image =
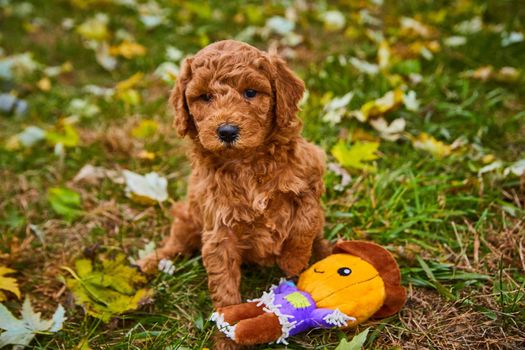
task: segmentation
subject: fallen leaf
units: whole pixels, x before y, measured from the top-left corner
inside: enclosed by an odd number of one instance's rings
[[[341,177],[341,181],[338,185],[337,183],[334,187],[334,190],[339,191],[343,191],[347,185],[349,185],[351,181],[351,177],[349,173],[342,167],[338,164],[333,162],[329,162],[331,163],[328,163],[328,170],[329,170],[333,172],[337,175]]]
[[[24,100],[20,99],[16,96],[10,93],[0,93],[0,111],[6,114],[10,114],[12,113],[17,116],[22,116],[26,114],[28,109],[28,103]]]
[[[77,146],[80,138],[78,133],[74,126],[68,123],[61,122],[54,131],[47,131],[45,135],[46,140],[52,145],[62,144],[65,147],[73,147]]]
[[[15,78],[21,79],[37,70],[40,66],[42,65],[33,59],[33,54],[29,52],[24,52],[26,53],[17,54],[6,57],[0,59],[0,78],[7,80],[11,80]]]
[[[49,78],[45,77],[44,77],[37,82],[37,87],[41,90],[45,92],[49,91],[51,88],[51,82]]]
[[[420,36],[424,38],[428,38],[434,34],[435,29],[427,25],[423,24],[423,23],[412,18],[407,17],[403,17],[400,19],[401,29],[401,34],[411,36]]]
[[[109,17],[106,14],[100,13],[93,17],[88,19],[78,26],[76,30],[83,38],[90,40],[100,41],[104,41],[108,39],[110,34],[108,28]]]
[[[31,305],[29,297],[26,297],[22,307],[21,315],[21,319],[16,319],[4,305],[0,304],[0,329],[6,331],[0,334],[0,348],[10,345],[28,346],[37,333],[48,332],[55,333],[62,329],[63,323],[66,320],[64,308],[59,304],[52,318],[48,320],[41,320],[41,312],[35,313]]]
[[[141,175],[124,169],[123,173],[126,184],[126,195],[136,202],[144,204],[154,204],[158,202],[162,202],[168,199],[167,186],[167,182],[166,178],[160,176],[154,172],[149,173],[145,175]]]
[[[345,27],[346,23],[346,21],[345,17],[342,12],[335,10],[331,10],[333,11],[328,11],[321,14],[321,18],[323,22],[325,30],[330,31],[336,31],[341,30]]]
[[[177,62],[181,61],[184,56],[184,52],[177,48],[173,46],[170,46],[166,47],[166,58],[170,61]]]
[[[463,36],[452,36],[444,39],[444,43],[446,46],[453,47],[461,46],[466,44],[467,40],[467,38]]]
[[[154,72],[154,74],[161,78],[164,82],[171,84],[175,83],[176,79],[179,74],[180,69],[175,63],[169,62],[163,62],[158,66]]]
[[[428,134],[423,132],[416,138],[412,140],[414,147],[428,152],[439,158],[444,157],[450,155],[452,151],[452,147],[442,142],[437,140],[432,136]]]
[[[390,64],[391,50],[389,45],[387,41],[383,39],[380,43],[377,55],[378,60],[378,64],[381,69],[386,69]]]
[[[410,91],[404,95],[403,102],[408,111],[418,111],[420,103],[417,99],[415,91]]]
[[[343,140],[339,140],[339,142],[332,148],[331,153],[343,167],[356,169],[373,172],[376,172],[376,167],[372,165],[363,162],[374,160],[378,158],[376,153],[380,144],[377,142],[356,142],[349,148]]]
[[[478,170],[478,175],[494,171],[503,167],[503,162],[498,160],[497,161],[493,161],[493,162],[483,167]]]
[[[129,90],[133,88],[137,85],[142,82],[144,77],[144,73],[140,72],[137,72],[128,78],[116,84],[115,88],[117,91],[117,93],[121,93],[127,90]]]
[[[91,118],[95,116],[100,113],[100,108],[96,104],[92,103],[85,99],[75,98],[69,103],[68,110],[71,115],[76,116]]]
[[[523,159],[516,162],[515,162],[506,168],[505,168],[504,172],[504,176],[506,176],[511,173],[517,176],[521,176],[525,174],[525,159]]]
[[[354,94],[353,92],[349,92],[343,96],[333,98],[330,102],[325,105],[324,109],[325,115],[323,116],[323,120],[330,123],[335,124],[339,123],[346,111],[346,106],[350,103],[353,98]]]
[[[98,258],[93,262],[87,259],[80,259],[75,262],[75,271],[68,267],[62,267],[71,274],[72,278],[66,278],[66,284],[73,294],[76,304],[83,307],[86,313],[107,323],[114,317],[136,309],[152,296],[152,290],[142,288],[138,288],[138,285],[145,283],[146,279],[136,269],[126,264],[126,257],[122,254],[118,254],[113,260],[103,256]]]
[[[28,126],[20,133],[15,136],[16,142],[26,147],[30,147],[42,140],[45,139],[46,132],[42,129],[38,127],[34,126]]]
[[[121,56],[127,59],[130,59],[139,56],[144,56],[146,53],[146,48],[138,43],[126,41],[123,42],[116,46],[111,46],[109,49],[109,54],[113,56]]]
[[[10,277],[6,277],[6,275],[15,273],[16,271],[7,267],[0,265],[0,303],[8,298],[2,291],[6,291],[10,292],[14,294],[19,298],[21,297],[19,287],[15,278]]]
[[[51,206],[54,211],[58,214],[62,216],[68,221],[70,222],[84,214],[81,204],[81,199],[80,195],[76,192],[67,188],[61,187],[55,187],[49,189],[47,195],[47,199]]]
[[[481,17],[477,16],[471,19],[463,21],[458,24],[454,26],[454,30],[462,34],[474,34],[482,30],[483,24]]]
[[[462,76],[479,80],[483,81],[487,81],[492,80],[507,83],[513,83],[519,81],[521,74],[520,70],[513,67],[503,67],[497,70],[492,66],[488,65],[479,68],[473,71],[467,71],[462,74]]]
[[[154,252],[156,248],[156,245],[154,241],[150,241],[145,245],[143,249],[139,249],[137,255],[138,253],[138,260],[142,259],[146,257]],[[129,257],[128,259],[132,265],[136,265],[137,261],[137,260],[132,257]]]
[[[150,1],[143,4],[140,4],[138,8],[140,20],[144,24],[146,28],[151,29],[163,24],[167,24],[169,12],[167,8],[161,6],[155,1]]]
[[[500,35],[502,36],[501,44],[504,48],[513,44],[523,42],[525,38],[524,34],[520,32],[504,32]]]
[[[399,89],[387,92],[384,96],[378,99],[366,103],[359,109],[361,110],[351,112],[350,115],[356,117],[359,121],[363,122],[367,121],[370,117],[377,117],[391,112],[395,110],[400,107],[403,103],[404,99],[404,93]]]
[[[338,346],[337,346],[335,350],[361,350],[365,343],[367,338],[368,333],[370,328],[365,329],[365,330],[354,336],[350,342],[343,338]]]
[[[145,139],[153,137],[156,133],[159,127],[158,123],[156,121],[147,119],[145,120],[141,120],[139,124],[131,130],[131,135],[136,138],[143,139]]]
[[[265,26],[268,29],[272,32],[279,34],[284,36],[285,35],[293,31],[295,27],[295,23],[292,21],[286,18],[279,16],[275,16],[268,19]]]
[[[349,60],[353,67],[357,69],[359,71],[369,75],[375,75],[379,73],[379,65],[371,63],[368,62],[351,56],[350,60]]]
[[[381,118],[374,119],[370,121],[371,126],[375,129],[380,132],[380,137],[386,140],[391,141],[396,141],[401,137],[402,133],[405,129],[406,123],[405,119],[401,118],[396,119],[389,124],[387,122],[384,118],[380,117]]]

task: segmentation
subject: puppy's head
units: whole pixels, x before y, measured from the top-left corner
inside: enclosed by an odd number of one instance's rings
[[[183,62],[176,86],[170,100],[175,109],[175,127],[180,136],[189,136],[209,151],[235,154],[236,151],[255,148],[263,144],[270,135],[296,135],[300,132],[301,122],[297,117],[298,105],[304,91],[304,84],[287,66],[281,58],[261,51],[247,44],[231,40],[225,40],[208,46]]]

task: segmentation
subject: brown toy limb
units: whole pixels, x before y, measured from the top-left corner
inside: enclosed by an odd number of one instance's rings
[[[333,253],[344,253],[353,255],[361,258],[374,266],[379,273],[385,285],[386,297],[383,306],[375,313],[373,317],[378,318],[386,317],[394,314],[402,308],[406,300],[406,292],[405,288],[401,286],[401,276],[399,268],[392,254],[380,245],[366,241],[340,241],[334,246]]]
[[[217,312],[223,315],[225,321],[232,325],[242,320],[247,319],[253,318],[265,313],[262,306],[257,306],[257,302],[248,302],[250,303],[245,303],[218,308]]]
[[[201,225],[193,219],[197,217],[195,210],[191,204],[184,202],[179,202],[174,205],[172,209],[174,220],[171,227],[170,234],[163,242],[163,246],[144,258],[139,260],[137,264],[142,271],[148,273],[154,272],[160,260],[174,257],[179,254],[188,255],[192,253],[199,248],[201,237]]]
[[[272,313],[265,313],[254,318],[246,319],[239,322],[235,328],[235,343],[243,345],[251,345],[267,343],[277,340],[281,336],[282,332],[278,317]]]

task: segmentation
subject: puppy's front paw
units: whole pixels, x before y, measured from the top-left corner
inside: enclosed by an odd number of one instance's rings
[[[157,268],[159,260],[157,255],[155,254],[151,254],[141,259],[136,262],[136,264],[143,273],[150,274],[154,274],[157,270]]]
[[[281,269],[285,273],[287,277],[298,276],[307,266],[308,260],[303,257],[299,254],[295,255],[287,254],[286,253],[281,255],[278,259],[278,264]]]
[[[246,347],[239,345],[228,339],[221,333],[216,333],[214,337],[214,344],[213,349],[216,350],[235,350],[246,349]]]

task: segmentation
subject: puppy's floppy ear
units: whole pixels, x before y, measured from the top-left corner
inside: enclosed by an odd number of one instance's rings
[[[270,59],[274,69],[274,85],[276,122],[278,127],[283,128],[299,130],[302,124],[300,120],[296,115],[299,110],[298,104],[302,97],[305,89],[304,82],[289,68],[284,60],[277,55],[271,54]]]
[[[192,76],[191,67],[192,58],[188,57],[183,61],[179,75],[177,79],[176,85],[171,94],[169,103],[174,108],[175,116],[173,124],[179,136],[183,137],[195,130],[195,126],[189,111],[185,95],[186,87]]]

